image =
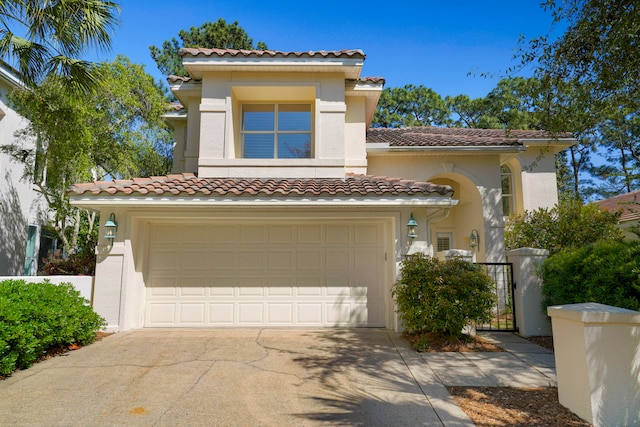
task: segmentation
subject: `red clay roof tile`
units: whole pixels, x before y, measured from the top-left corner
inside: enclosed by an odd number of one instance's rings
[[[271,57],[313,57],[317,56],[326,57],[359,57],[364,59],[366,56],[363,51],[358,49],[350,50],[349,49],[328,51],[323,50],[319,51],[303,51],[299,52],[291,51],[265,50],[243,50],[229,49],[207,48],[181,48],[178,52],[180,56],[201,56],[235,57],[239,56],[244,57],[264,57],[262,56]]]
[[[601,208],[611,212],[616,212],[622,209],[622,213],[619,219],[622,222],[640,219],[640,191],[635,191],[612,197],[611,198],[594,202]]]
[[[323,196],[327,195],[380,196],[440,195],[449,196],[453,194],[451,186],[402,179],[352,174],[348,174],[345,178],[297,179],[237,178],[199,178],[192,174],[180,174],[161,177],[137,178],[130,180],[104,181],[76,184],[69,189],[68,193],[74,195],[90,194],[95,195],[107,194],[114,195],[145,195],[152,193],[159,195],[171,194],[176,195],[205,195],[249,197],[258,196]]]
[[[468,128],[410,127],[406,128],[370,128],[367,134],[367,143],[387,143],[392,147],[430,146],[434,147],[447,146],[522,146],[521,139],[536,139],[573,138],[572,133],[564,133],[552,137],[548,132],[533,130],[472,129]]]

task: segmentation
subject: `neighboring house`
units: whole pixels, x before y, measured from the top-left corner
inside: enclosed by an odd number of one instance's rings
[[[612,212],[622,211],[619,220],[619,226],[623,233],[624,238],[628,240],[635,240],[640,239],[638,235],[629,229],[635,228],[636,231],[640,231],[640,191],[635,191],[616,196],[607,199],[594,202],[602,209]]]
[[[40,249],[43,249],[49,240],[45,238],[41,246],[42,224],[46,222],[43,218],[44,202],[28,180],[23,179],[24,165],[15,161],[7,154],[0,152],[0,276],[11,276],[36,275]],[[13,133],[28,126],[28,121],[15,112],[11,107],[8,98],[9,93],[22,85],[14,70],[0,61],[0,146],[14,143],[16,139]],[[35,142],[26,140],[21,142],[23,146],[35,148]]]
[[[103,231],[108,218],[117,226],[114,240],[100,240],[94,292],[94,308],[107,319],[109,330],[148,327],[283,326],[345,326],[398,327],[390,290],[404,256],[418,251],[433,254],[455,248],[470,251],[478,261],[504,262],[503,216],[556,204],[557,196],[553,153],[575,142],[572,138],[552,139],[542,132],[436,128],[368,129],[385,80],[360,77],[365,56],[360,50],[297,52],[181,49],[181,54],[190,78],[170,77],[171,90],[185,108],[174,108],[168,118],[176,137],[172,176],[78,184],[69,191],[73,205],[100,211]]]

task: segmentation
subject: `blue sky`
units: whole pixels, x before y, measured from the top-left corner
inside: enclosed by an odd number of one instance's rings
[[[100,55],[99,59],[111,60],[117,54],[124,54],[134,62],[146,65],[146,70],[157,78],[162,78],[149,54],[149,45],[161,46],[163,41],[177,36],[178,31],[222,18],[230,22],[237,21],[255,41],[265,41],[270,49],[289,51],[362,49],[367,56],[362,76],[383,76],[386,80],[386,88],[412,84],[430,87],[443,96],[465,94],[474,97],[484,96],[492,89],[507,68],[516,64],[513,58],[519,36],[533,37],[547,32],[551,26],[551,16],[540,7],[538,0],[434,1],[381,1],[349,2],[330,0],[315,2],[302,0],[262,1],[247,0],[178,2],[174,0],[121,0],[121,25],[114,34],[112,52]],[[480,77],[481,72],[493,74],[495,78]]]

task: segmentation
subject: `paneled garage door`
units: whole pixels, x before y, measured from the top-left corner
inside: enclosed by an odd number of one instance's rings
[[[336,222],[290,224],[290,222],[242,224],[153,225],[151,229],[145,310],[145,327],[285,326],[385,326],[385,269],[384,222],[357,222],[348,224]]]

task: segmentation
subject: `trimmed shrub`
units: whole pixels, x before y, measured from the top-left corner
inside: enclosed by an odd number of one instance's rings
[[[96,314],[85,299],[69,283],[54,285],[47,281],[40,283],[27,283],[22,280],[9,280],[0,282],[0,375],[8,375],[16,369],[28,368],[45,354],[49,349],[62,347],[77,343],[83,345],[95,341],[95,332],[106,325],[105,320]]]
[[[430,332],[454,336],[460,336],[464,327],[473,322],[488,322],[491,318],[491,311],[495,304],[494,283],[482,268],[461,259],[442,261],[421,254],[417,254],[403,261],[400,278],[394,285],[392,290],[404,328],[409,332]]]
[[[579,303],[594,302],[635,310],[640,310],[640,241],[611,242],[607,241],[585,246],[581,248],[564,250],[548,258],[541,267],[543,306],[545,311],[547,306]]]

